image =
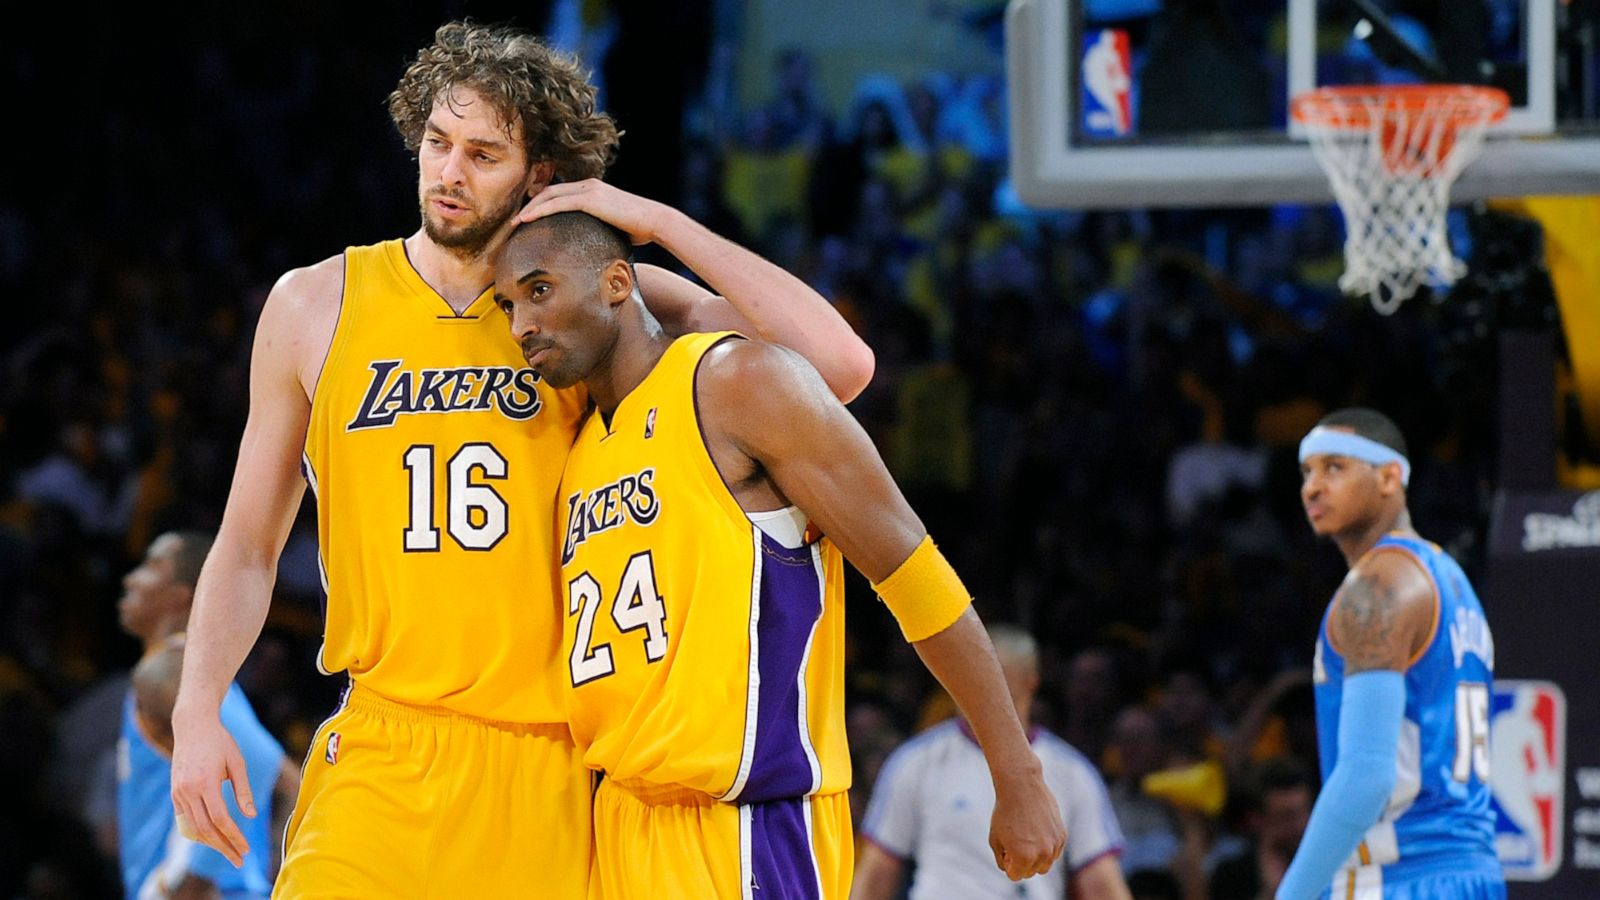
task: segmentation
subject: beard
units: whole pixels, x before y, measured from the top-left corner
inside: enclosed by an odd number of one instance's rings
[[[521,206],[522,197],[520,193],[510,194],[502,204],[489,210],[474,221],[458,224],[436,221],[429,210],[429,200],[435,197],[460,198],[443,191],[433,191],[423,196],[420,203],[424,232],[435,244],[459,257],[476,257],[481,255],[500,229]]]

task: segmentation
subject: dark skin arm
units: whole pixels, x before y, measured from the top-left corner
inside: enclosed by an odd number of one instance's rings
[[[1366,671],[1385,670],[1404,672],[1432,636],[1438,606],[1432,581],[1413,558],[1399,551],[1381,551],[1367,553],[1356,563],[1336,595],[1328,626],[1331,641],[1345,659],[1345,677]]]
[[[742,508],[755,512],[796,504],[839,548],[846,558],[873,582],[880,582],[896,570],[926,536],[926,530],[891,478],[870,439],[810,366],[789,350],[755,342],[732,339],[710,350],[702,362],[695,386],[702,427],[713,460]],[[970,607],[952,626],[912,646],[966,715],[988,760],[997,795],[989,840],[998,865],[1014,880],[1047,871],[1062,850],[1066,836],[1060,813],[1018,719],[994,651],[975,612]]]

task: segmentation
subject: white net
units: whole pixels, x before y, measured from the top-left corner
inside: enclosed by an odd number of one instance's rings
[[[1503,91],[1465,86],[1385,88],[1323,88],[1296,97],[1293,114],[1304,126],[1316,157],[1328,176],[1346,222],[1346,270],[1339,285],[1347,294],[1366,294],[1379,313],[1391,314],[1424,284],[1450,286],[1465,272],[1465,265],[1452,254],[1447,235],[1446,218],[1450,186],[1480,150],[1487,125],[1503,116],[1508,103]]]

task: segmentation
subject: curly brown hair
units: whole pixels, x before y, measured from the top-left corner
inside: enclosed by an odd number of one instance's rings
[[[552,49],[532,34],[504,25],[483,25],[465,20],[440,26],[433,43],[419,52],[387,100],[391,118],[409,150],[417,152],[435,102],[458,86],[472,88],[498,110],[509,134],[520,120],[528,160],[553,162],[555,179],[569,181],[602,176],[614,158],[621,133],[610,116],[595,109],[596,91],[576,58]]]

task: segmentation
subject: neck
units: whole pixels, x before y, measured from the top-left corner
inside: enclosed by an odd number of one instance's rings
[[[1402,506],[1396,513],[1382,515],[1366,524],[1335,536],[1334,541],[1351,567],[1386,535],[1394,531],[1415,535],[1409,516],[1408,509]]]
[[[672,341],[665,333],[658,322],[638,299],[628,300],[619,314],[625,317],[615,343],[596,368],[584,381],[599,411],[608,420],[622,400],[648,376]]]
[[[407,256],[419,275],[459,314],[472,304],[493,280],[493,268],[488,258],[487,250],[475,253],[455,251],[438,245],[420,230],[405,240]]]
[[[143,651],[147,654],[159,648],[173,637],[184,632],[186,628],[189,615],[189,611],[186,607],[181,613],[175,613],[160,620],[142,637]]]

